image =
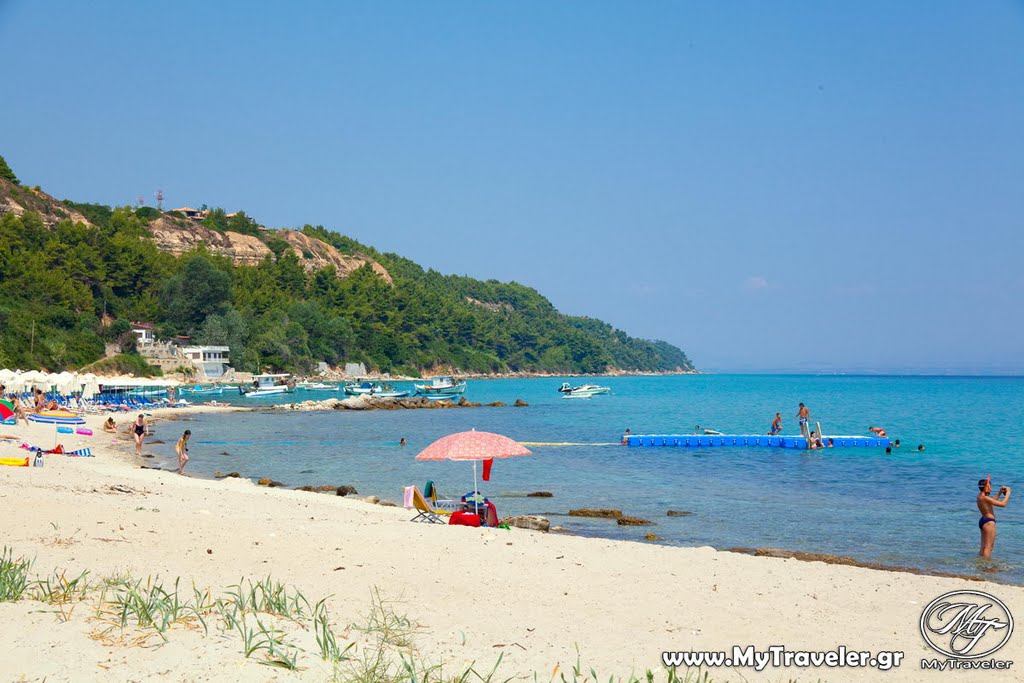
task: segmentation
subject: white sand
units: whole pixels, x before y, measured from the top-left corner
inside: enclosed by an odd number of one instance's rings
[[[924,672],[920,659],[933,656],[917,630],[921,607],[945,591],[961,588],[989,590],[1019,616],[1024,615],[1024,588],[720,552],[528,532],[410,524],[407,511],[329,495],[260,487],[244,480],[208,481],[140,468],[125,435],[119,445],[99,428],[103,418],[89,417],[94,437],[61,437],[65,447],[91,446],[97,458],[47,456],[44,468],[0,467],[0,544],[35,560],[34,573],[89,571],[93,577],[128,572],[137,577],[157,576],[222,591],[244,576],[256,579],[271,574],[315,600],[325,596],[342,640],[350,623],[364,623],[374,588],[420,626],[415,639],[420,658],[453,673],[470,662],[488,670],[502,653],[501,681],[515,674],[547,682],[555,666],[572,667],[578,655],[604,679],[659,669],[663,649],[727,649],[734,645],[785,645],[792,649],[902,650],[907,654],[902,666],[884,674],[872,669],[712,670],[712,680],[809,681],[1023,680],[1024,633],[1015,635],[997,657],[1021,662],[1008,672]],[[62,681],[191,680],[328,680],[333,669],[319,660],[312,634],[288,623],[289,639],[305,648],[299,672],[280,671],[243,657],[240,637],[212,628],[209,636],[181,626],[169,631],[167,645],[152,637],[145,648],[132,643],[140,632],[123,632],[95,616],[94,601],[80,604],[64,622],[54,607],[26,601],[0,604],[4,654],[0,659],[0,680]],[[53,427],[19,425],[0,430],[31,443],[53,445]],[[184,424],[160,423],[159,437],[169,442],[178,436]],[[14,444],[0,444],[0,458],[25,454]]]

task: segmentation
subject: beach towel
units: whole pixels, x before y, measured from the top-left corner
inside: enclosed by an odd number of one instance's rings
[[[489,481],[490,479],[491,470],[493,463],[493,458],[483,461],[483,468],[482,481]]]
[[[64,455],[75,457],[94,457],[90,448],[83,448],[74,451],[68,452]]]
[[[403,499],[403,505],[405,509],[413,509],[414,487],[412,486],[408,486],[404,488]]]
[[[60,444],[51,449],[46,449],[36,446],[31,446],[26,443],[22,443],[20,448],[27,450],[30,452],[40,452],[46,454],[64,454],[63,446]]]
[[[0,458],[0,465],[8,466],[23,467],[29,467],[29,457],[26,456],[24,459],[16,458]]]
[[[436,501],[437,497],[437,493],[435,483],[431,480],[427,480],[423,490],[424,497],[429,499],[432,501]]]
[[[494,503],[488,500],[487,500],[485,504],[487,508],[485,515],[486,521],[486,525],[489,527],[498,527],[499,520]]]

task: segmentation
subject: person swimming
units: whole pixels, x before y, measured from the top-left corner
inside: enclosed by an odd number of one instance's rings
[[[886,438],[887,436],[885,429],[880,427],[869,427],[868,430],[873,433],[877,436],[881,438]]]

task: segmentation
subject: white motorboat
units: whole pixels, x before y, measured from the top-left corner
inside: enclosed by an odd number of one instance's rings
[[[295,384],[289,381],[290,374],[283,373],[281,374],[268,374],[254,375],[252,384],[238,387],[240,394],[244,397],[251,398],[276,395],[279,394],[290,393],[294,390]]]
[[[564,382],[558,390],[562,393],[564,399],[577,398],[590,398],[597,395],[610,394],[611,388],[592,384],[586,384],[576,387],[572,387],[569,382]]]

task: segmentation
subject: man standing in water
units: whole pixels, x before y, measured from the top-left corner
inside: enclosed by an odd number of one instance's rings
[[[977,506],[981,515],[979,522],[979,527],[981,534],[981,544],[979,556],[989,558],[993,550],[996,537],[996,521],[993,508],[1006,506],[1010,497],[1011,488],[1006,486],[1000,487],[997,499],[992,497],[990,478],[978,480],[979,492],[977,499]]]
[[[179,461],[178,473],[182,474],[185,467],[189,460],[188,451],[188,442],[191,435],[191,430],[185,430],[182,436],[178,441],[176,445],[176,450]]]
[[[799,405],[799,409],[796,416],[798,419],[801,435],[805,437],[809,436],[808,428],[809,416],[809,411],[802,401]]]

